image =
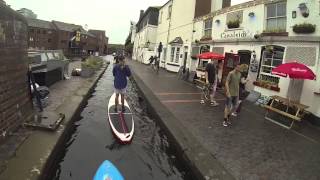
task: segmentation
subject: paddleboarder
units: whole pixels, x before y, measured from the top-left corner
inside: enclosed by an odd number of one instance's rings
[[[122,112],[124,112],[125,111],[124,102],[126,92],[127,82],[127,77],[131,77],[131,71],[128,65],[126,65],[124,59],[126,59],[122,56],[119,56],[118,59],[119,63],[114,66],[113,69],[114,83],[115,95],[116,93],[115,100],[115,111],[117,112],[118,105],[119,103],[118,98],[119,100],[119,93],[121,96]]]

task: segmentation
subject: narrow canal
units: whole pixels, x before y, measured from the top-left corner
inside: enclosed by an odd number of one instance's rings
[[[81,113],[78,120],[73,123],[73,132],[65,144],[60,157],[56,159],[56,168],[52,172],[52,180],[87,180],[92,179],[98,166],[105,160],[110,160],[116,165],[124,176],[126,180],[183,180],[187,180],[192,179],[190,174],[183,164],[179,162],[176,156],[175,151],[168,141],[166,136],[153,119],[148,116],[145,103],[138,97],[138,91],[134,83],[129,82],[128,87],[128,95],[127,100],[134,114],[135,128],[135,132],[133,140],[130,145],[122,145],[118,144],[111,132],[107,117],[107,104],[109,99],[113,92],[113,88],[112,65],[110,65],[98,83],[92,95],[89,99],[86,106]],[[110,59],[113,57],[107,56],[106,59]]]

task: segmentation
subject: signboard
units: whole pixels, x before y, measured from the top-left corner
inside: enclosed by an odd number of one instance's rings
[[[221,33],[220,37],[223,39],[235,39],[244,38],[248,38],[252,37],[252,33],[250,31],[242,30],[235,30],[233,31],[226,31],[222,33]]]

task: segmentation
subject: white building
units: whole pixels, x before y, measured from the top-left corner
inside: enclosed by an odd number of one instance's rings
[[[302,103],[311,107],[307,110],[320,117],[320,105],[319,107],[320,96],[315,93],[320,91],[320,80],[309,81],[311,80],[299,81],[293,89],[292,82],[287,78],[281,78],[271,74],[271,70],[277,65],[295,60],[308,66],[320,77],[319,61],[320,41],[320,2],[317,0],[257,0],[217,10],[211,13],[194,20],[195,31],[193,38],[193,48],[197,48],[199,53],[201,48],[209,46],[211,51],[224,54],[226,57],[223,70],[222,79],[226,77],[227,73],[231,70],[235,62],[244,63],[250,65],[249,77],[253,83],[250,88],[262,93],[264,95],[279,95],[285,98],[288,94],[288,90],[293,91],[294,97]],[[301,25],[303,28],[293,30],[295,25]],[[205,37],[207,31],[211,31],[211,37]],[[303,25],[303,23],[309,23],[309,25]],[[312,31],[315,26],[315,32]],[[192,67],[191,70],[196,70]]]
[[[159,23],[157,33],[157,43],[155,48],[155,52],[157,52],[160,41],[163,45],[163,48],[161,56],[161,67],[165,67],[169,71],[178,72],[181,66],[191,69],[196,69],[196,61],[191,58],[192,50],[193,37],[196,32],[194,25],[194,18],[211,12],[212,10],[220,8],[220,9],[224,6],[229,6],[231,2],[230,0],[217,1],[211,0],[169,0],[166,4],[161,7],[159,11]]]
[[[136,23],[132,21],[131,20],[130,26],[131,24],[130,29],[131,39],[131,43],[134,43],[134,41],[136,34]]]
[[[156,36],[158,21],[159,11],[159,7],[149,7],[144,13],[142,12],[139,20],[136,26],[136,34],[134,38],[134,42],[133,55],[132,59],[139,61],[146,64],[150,61],[149,60],[150,56],[155,56],[154,49],[156,42]]]

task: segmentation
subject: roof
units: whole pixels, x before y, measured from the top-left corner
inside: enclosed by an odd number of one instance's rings
[[[57,29],[70,32],[74,32],[76,30],[80,29],[81,33],[84,33],[85,35],[86,31],[81,27],[83,26],[72,24],[67,23],[56,21],[52,21],[55,25],[57,28]]]
[[[161,9],[166,6],[166,5],[172,1],[173,0],[168,0],[165,4],[160,7],[159,9]]]
[[[168,43],[170,44],[183,44],[183,41],[181,37],[177,37],[172,41]]]
[[[143,14],[137,23],[138,26],[142,20],[151,10],[155,10],[160,11],[158,10],[162,7],[158,6],[150,6]]]
[[[49,29],[55,29],[54,25],[51,22],[38,19],[26,18],[28,23],[28,26],[40,28]]]

